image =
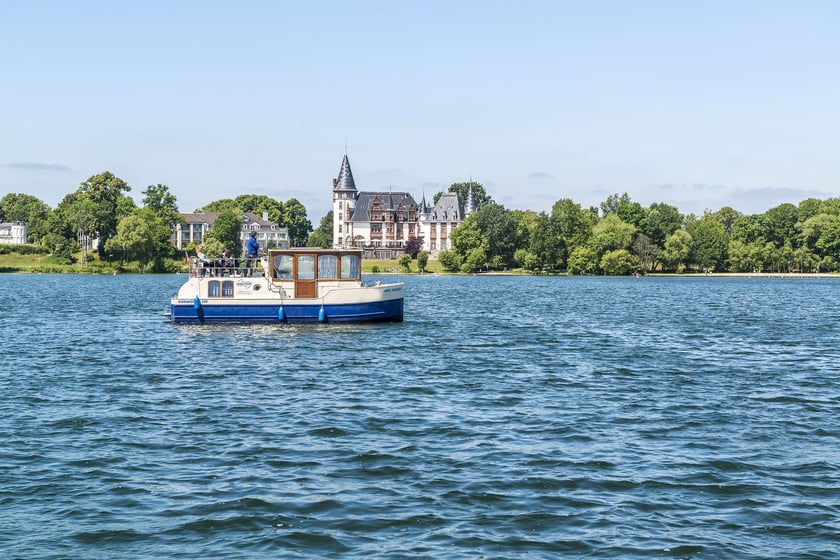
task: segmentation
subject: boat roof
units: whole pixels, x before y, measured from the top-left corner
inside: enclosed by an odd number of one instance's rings
[[[338,249],[315,247],[293,247],[291,248],[283,249],[279,248],[275,249],[269,249],[269,253],[305,253],[310,254],[314,253],[319,254],[360,254],[362,253],[361,249],[355,248],[346,248]]]

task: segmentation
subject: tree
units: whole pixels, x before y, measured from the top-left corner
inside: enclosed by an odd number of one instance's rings
[[[311,223],[308,219],[305,206],[293,197],[283,204],[283,208],[282,219],[278,221],[280,226],[288,228],[291,246],[297,246],[303,244],[313,229]]]
[[[484,248],[488,262],[496,269],[508,267],[512,265],[514,261],[513,257],[516,247],[516,241],[517,225],[512,213],[503,206],[492,201],[484,204],[471,216],[467,220],[474,218],[476,224],[486,242]],[[455,232],[461,227],[460,225]]]
[[[626,249],[609,251],[604,254],[599,264],[605,275],[624,275],[638,269],[639,265],[639,260]]]
[[[586,246],[578,246],[569,254],[567,270],[571,274],[589,274],[594,272],[598,262],[598,256],[593,248]]]
[[[782,247],[786,242],[795,243],[796,239],[796,225],[798,221],[798,210],[796,206],[789,203],[785,203],[770,209],[763,214],[760,221],[764,227],[765,234],[764,236],[766,240],[775,243],[777,247]]]
[[[428,263],[429,255],[426,251],[420,251],[417,255],[417,260],[418,268],[421,272],[425,272]]]
[[[610,213],[593,227],[592,234],[589,245],[595,250],[599,257],[608,251],[626,249],[630,247],[636,231],[634,226],[625,222],[616,213]]]
[[[478,225],[478,221],[477,216],[473,215],[468,217],[450,234],[450,241],[454,251],[462,260],[473,249],[481,246],[486,241]]]
[[[412,257],[407,254],[403,254],[399,259],[399,266],[403,268],[407,273],[411,271],[410,264],[411,266]]]
[[[314,247],[329,248],[333,246],[333,210],[330,210],[321,220],[318,226],[309,237],[306,243],[307,246]]]
[[[567,259],[575,248],[585,245],[591,237],[593,228],[597,220],[597,211],[592,209],[585,210],[578,204],[569,199],[561,199],[553,205],[550,217],[554,229],[562,241],[563,251],[562,259],[558,266],[564,269],[567,265]]]
[[[204,236],[205,244],[213,240],[217,241],[224,247],[229,248],[233,256],[237,258],[241,256],[243,248],[243,243],[241,239],[242,223],[242,212],[235,209],[228,209],[220,212],[216,219],[212,229]]]
[[[690,224],[687,228],[692,238],[691,256],[696,264],[704,270],[713,270],[721,268],[726,261],[729,242],[729,238],[723,226],[711,216],[707,214],[699,220]]]
[[[614,213],[626,223],[630,224],[637,228],[640,228],[645,217],[645,211],[639,203],[631,201],[629,196],[626,192],[621,195],[615,194],[609,196],[600,206],[603,218]]]
[[[456,271],[460,269],[461,263],[461,259],[456,251],[452,250],[447,250],[439,252],[438,256],[438,262],[448,271]]]
[[[39,199],[28,194],[8,193],[0,201],[0,222],[22,222],[27,224],[27,240],[34,242],[39,240],[48,233],[48,220],[50,211],[49,206]]]
[[[663,203],[652,203],[646,211],[645,217],[641,225],[640,230],[649,237],[652,243],[660,248],[664,247],[665,239],[679,229],[683,223],[683,217],[675,206],[670,205]]]
[[[130,186],[123,180],[107,171],[90,177],[80,185],[76,192],[79,198],[91,202],[87,209],[93,214],[88,227],[88,234],[99,237],[99,244],[98,249],[100,256],[104,256],[105,248],[108,239],[116,234],[117,223],[128,214],[120,211],[120,199],[124,197],[123,193],[131,190]]]
[[[741,217],[741,213],[740,213],[728,206],[720,209],[712,214],[713,218],[723,225],[726,233],[731,235],[733,231],[733,225],[737,219]]]
[[[492,198],[486,192],[481,183],[470,181],[468,182],[452,183],[448,189],[448,192],[452,192],[458,195],[459,200],[462,204],[466,203],[468,191],[472,188],[473,194],[473,198],[477,209],[483,205],[492,202]],[[436,204],[442,193],[437,193],[433,199]]]
[[[141,191],[144,196],[142,200],[144,207],[149,209],[157,216],[163,219],[174,228],[174,227],[181,219],[177,204],[177,198],[170,191],[166,185],[159,184],[147,186],[145,190]]]
[[[404,252],[412,258],[416,257],[420,251],[423,243],[422,238],[416,237],[409,237],[406,241],[404,245]]]
[[[566,260],[565,247],[564,241],[557,229],[557,223],[550,218],[545,212],[537,215],[528,246],[527,256],[520,257],[530,262],[530,266],[520,259],[516,259],[521,265],[531,270],[538,270],[544,268],[554,269],[563,266]]]
[[[691,236],[686,230],[678,229],[665,240],[663,252],[661,254],[661,259],[664,265],[672,269],[681,269],[690,255],[692,240]]]
[[[91,248],[89,244],[94,227],[97,222],[97,208],[93,201],[86,197],[78,197],[67,209],[69,220],[77,234],[77,238],[81,246],[82,252],[81,265],[87,265],[87,250]],[[103,241],[100,238],[100,250],[104,253]]]
[[[660,251],[658,247],[653,243],[647,235],[639,233],[633,243],[634,252],[637,257],[642,270],[646,272],[653,270],[653,265]]]

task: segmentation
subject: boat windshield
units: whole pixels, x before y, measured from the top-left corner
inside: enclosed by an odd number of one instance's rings
[[[284,279],[288,279],[292,278],[292,256],[287,254],[275,255],[273,260],[274,276],[275,278]]]

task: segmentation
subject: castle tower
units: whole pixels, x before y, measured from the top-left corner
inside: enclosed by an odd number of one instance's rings
[[[476,211],[476,209],[473,190],[471,184],[468,189],[466,201],[464,207],[464,218],[470,215]]]
[[[351,219],[358,194],[350,166],[348,157],[345,152],[338,177],[333,180],[333,247],[338,248],[352,246],[353,242],[353,235]]]

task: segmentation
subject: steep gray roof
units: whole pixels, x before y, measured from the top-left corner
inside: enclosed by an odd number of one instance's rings
[[[334,187],[334,191],[357,191],[347,155],[345,154],[343,158],[340,171]]]
[[[456,193],[448,192],[442,194],[428,216],[428,222],[458,222],[463,221],[464,215],[462,207]]]
[[[202,213],[183,213],[182,216],[185,222],[189,224],[200,223],[206,223],[212,227],[214,224],[220,213],[218,212],[204,212]]]
[[[406,211],[412,204],[416,209],[417,205],[412,195],[406,192],[360,192],[357,197],[354,211],[350,221],[357,222],[366,222],[370,221],[370,210],[375,199],[379,199],[382,209],[386,211],[398,209],[401,204]]]

